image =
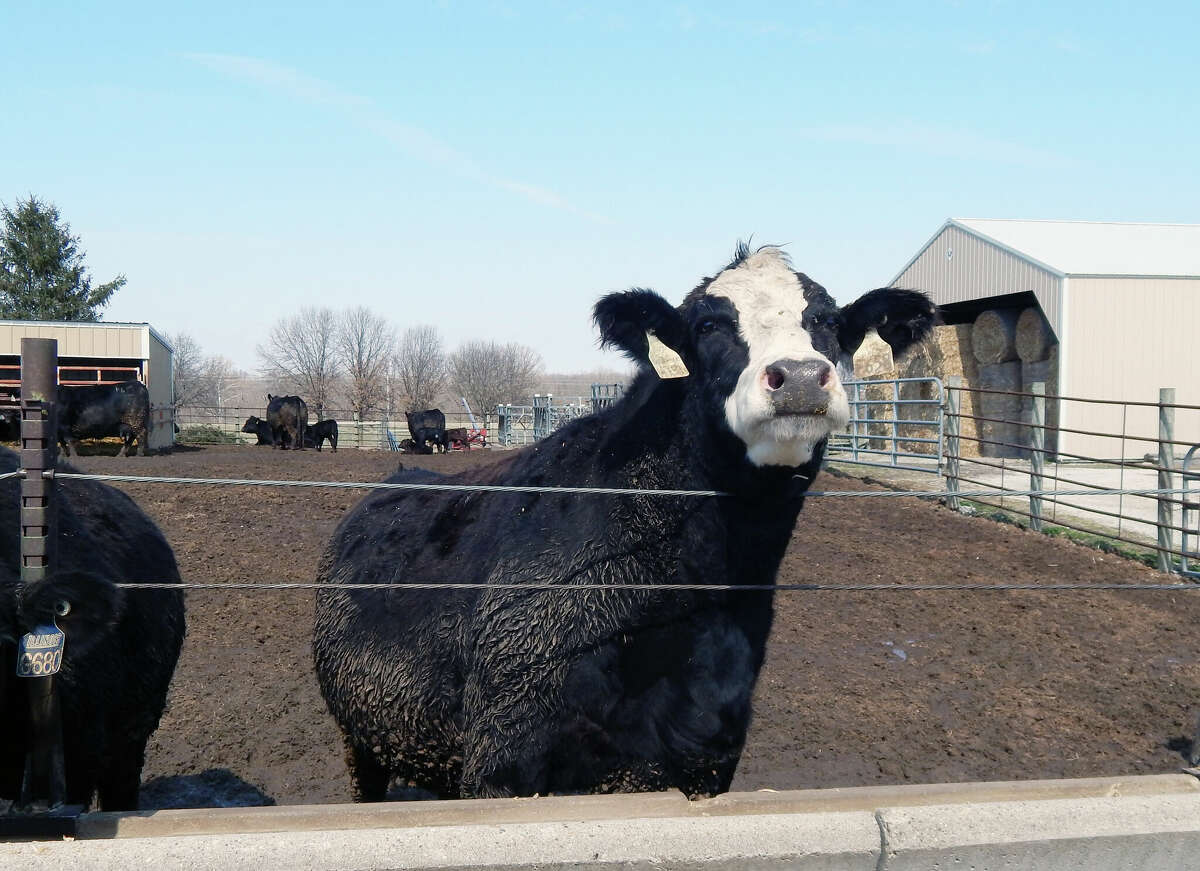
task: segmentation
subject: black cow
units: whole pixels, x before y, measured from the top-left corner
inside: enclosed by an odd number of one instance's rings
[[[282,396],[267,394],[268,401],[266,420],[271,429],[273,446],[286,450],[289,446],[295,450],[304,450],[304,439],[308,417],[307,404],[298,396]]]
[[[418,449],[418,453],[431,453],[439,447],[444,453],[449,447],[449,442],[446,435],[445,416],[443,412],[438,409],[416,412],[406,412],[406,417],[411,436]],[[427,443],[431,443],[431,447],[427,448]]]
[[[54,621],[65,634],[62,670],[54,677],[61,702],[67,802],[88,805],[97,791],[101,810],[136,810],[146,742],[159,722],[186,628],[181,590],[120,590],[114,581],[180,582],[174,555],[161,532],[126,494],[106,485],[88,481],[62,480],[56,492],[60,541],[52,574],[46,580],[23,584],[20,579],[19,498],[17,481],[0,481],[0,798],[19,799],[27,747],[29,679],[15,676],[18,638],[34,628]],[[13,472],[19,465],[16,454],[0,448],[0,472]],[[61,471],[76,471],[63,464]]]
[[[145,385],[135,379],[115,384],[71,387],[59,386],[57,391],[58,439],[65,455],[69,456],[72,448],[79,454],[79,439],[119,436],[123,443],[116,456],[130,456],[135,440],[139,456],[146,456],[150,409],[149,393]]]
[[[594,309],[602,340],[634,359],[640,370],[622,400],[497,463],[449,477],[413,469],[390,477],[392,482],[718,490],[722,497],[669,497],[480,492],[375,491],[342,520],[319,565],[318,580],[346,586],[317,592],[313,655],[322,693],[346,740],[356,799],[381,799],[392,776],[445,798],[678,789],[693,797],[727,791],[742,749],[773,613],[771,592],[586,589],[593,585],[771,585],[830,434],[846,427],[850,410],[839,372],[872,326],[899,353],[928,332],[936,310],[924,294],[885,287],[843,308],[773,247],[751,252],[742,245],[732,263],[674,307],[653,291],[637,289],[604,297]],[[368,590],[354,586],[373,582],[410,583],[444,580],[488,585],[484,590]],[[529,582],[573,589],[513,589]]]
[[[338,428],[336,420],[327,419],[308,426],[306,431],[305,442],[306,447],[314,447],[321,452],[323,440],[329,440],[333,452],[337,452]]]
[[[274,445],[274,441],[271,427],[267,422],[256,416],[251,415],[247,420],[241,429],[243,433],[254,434],[257,438],[256,444],[260,446],[265,445]]]

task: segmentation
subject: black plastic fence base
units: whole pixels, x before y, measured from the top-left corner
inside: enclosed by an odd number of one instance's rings
[[[0,814],[0,841],[35,840],[54,840],[66,837],[71,838],[76,836],[77,821],[83,810],[82,805],[66,805],[52,811],[26,814],[11,812]]]

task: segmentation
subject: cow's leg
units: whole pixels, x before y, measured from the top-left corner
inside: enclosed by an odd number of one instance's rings
[[[128,746],[116,753],[109,763],[109,770],[99,777],[97,785],[100,811],[130,811],[137,810],[141,773],[144,762],[145,742],[140,745]]]
[[[136,433],[136,439],[138,447],[138,455],[143,457],[147,455],[148,430],[145,428],[139,428]]]
[[[360,802],[383,801],[386,797],[389,779],[389,773],[372,754],[355,746],[347,738],[347,762],[351,775],[354,800]]]

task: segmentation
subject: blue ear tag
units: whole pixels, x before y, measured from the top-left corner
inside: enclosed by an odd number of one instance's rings
[[[20,677],[45,677],[55,674],[60,670],[65,642],[65,635],[54,623],[35,627],[33,631],[21,637],[18,647],[16,675]]]

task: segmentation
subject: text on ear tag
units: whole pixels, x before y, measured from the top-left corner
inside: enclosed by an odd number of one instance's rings
[[[33,631],[21,637],[18,647],[16,675],[20,677],[45,677],[57,673],[61,667],[65,635],[56,625],[38,625]]]
[[[670,379],[686,377],[690,374],[683,361],[679,355],[660,340],[651,332],[647,330],[648,349],[650,362],[660,379]]]

